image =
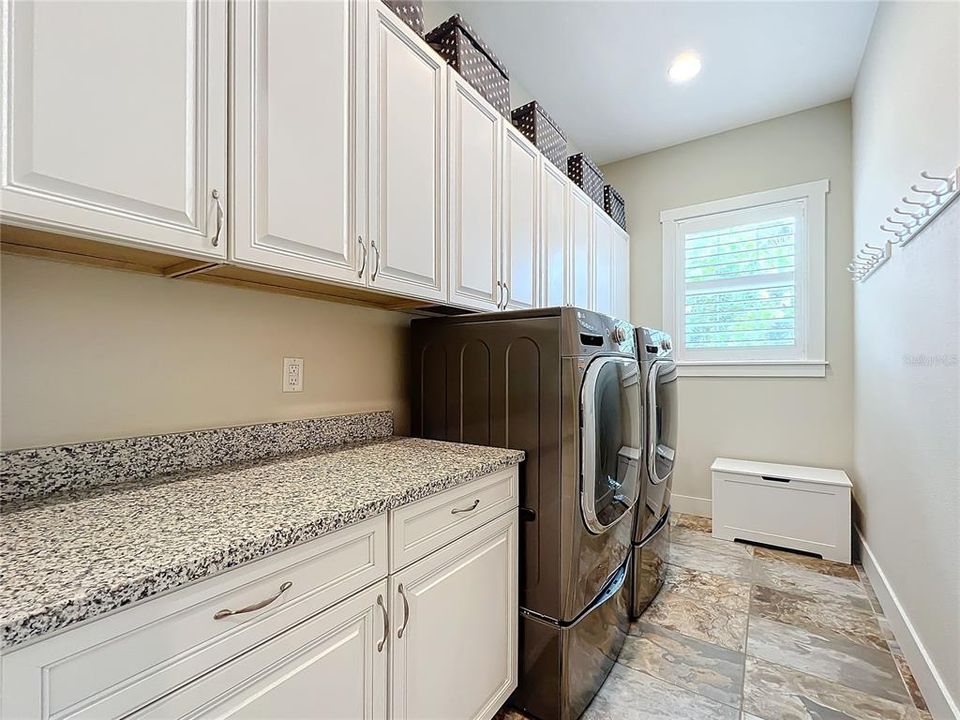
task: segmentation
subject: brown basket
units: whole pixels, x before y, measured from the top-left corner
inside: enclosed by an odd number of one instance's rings
[[[598,166],[588,157],[582,153],[567,157],[567,174],[587,195],[593,199],[596,204],[602,206],[604,201],[604,177]]]
[[[536,101],[532,101],[524,105],[514,109],[512,113],[512,122],[542,153],[549,160],[559,168],[564,169],[567,147],[566,137],[562,130],[544,110],[542,106]]]
[[[422,0],[381,0],[388,7],[414,31],[421,37],[423,37],[425,28],[424,23],[423,8],[423,4]]]
[[[626,216],[624,200],[617,190],[611,185],[604,185],[604,208],[608,215],[615,220],[620,227],[626,230]]]
[[[455,14],[446,21],[429,32],[425,39],[457,72],[503,115],[509,118],[510,112],[510,98],[509,75],[507,69],[469,25],[465,22],[459,14]]]

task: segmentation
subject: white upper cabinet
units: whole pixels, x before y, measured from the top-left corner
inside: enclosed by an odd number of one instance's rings
[[[238,0],[234,5],[231,62],[233,82],[232,123],[233,132],[231,217],[232,259],[243,264],[356,284],[365,283],[362,262],[367,253],[362,225],[365,170],[359,151],[365,145],[366,105],[361,62],[366,16],[362,5],[348,0],[306,2]]]
[[[446,300],[445,167],[446,63],[386,6],[375,0],[369,2],[368,54],[369,84],[368,269],[370,286],[409,296],[439,301]],[[315,78],[304,77],[303,83],[315,82]]]
[[[502,245],[502,279],[504,286],[504,308],[509,309],[527,309],[539,306],[541,272],[539,258],[539,205],[540,153],[526,138],[509,123],[504,121],[502,178],[503,218]]]
[[[169,0],[162,2],[50,2],[25,0],[4,3],[4,119],[1,205],[4,222],[80,236],[210,258],[226,257],[226,165],[227,143],[227,4],[221,0]]]
[[[630,237],[620,226],[612,221],[613,243],[613,315],[621,320],[630,321]]]
[[[489,720],[517,685],[517,513],[510,512],[391,576],[392,659],[391,716],[393,720],[436,718]]]
[[[568,298],[568,304],[587,309],[593,309],[593,239],[593,201],[578,187],[568,180],[568,194],[569,241],[568,258],[570,265],[570,292]]]
[[[480,310],[496,310],[500,305],[503,291],[500,285],[500,180],[499,173],[501,140],[500,135],[501,116],[458,74],[451,71],[449,75],[448,144],[449,171],[448,206],[449,230],[450,303]]]
[[[541,155],[540,162],[540,252],[541,261],[540,280],[542,291],[542,305],[547,307],[569,304],[570,270],[568,239],[568,180],[565,173]]]
[[[601,207],[593,205],[593,296],[592,309],[600,313],[614,315],[613,260],[613,221]]]

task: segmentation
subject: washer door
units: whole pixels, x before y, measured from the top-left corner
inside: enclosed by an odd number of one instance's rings
[[[629,512],[638,500],[640,466],[642,455],[640,372],[636,359],[603,356],[594,359],[587,367],[581,390],[582,433],[581,464],[581,507],[586,527],[594,534],[602,533]]]
[[[662,484],[671,477],[674,468],[677,439],[677,367],[673,361],[659,361],[654,363],[649,374],[648,387],[648,438],[647,469],[651,482],[655,485]]]

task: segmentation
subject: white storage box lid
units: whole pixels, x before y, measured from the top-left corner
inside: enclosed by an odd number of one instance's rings
[[[836,486],[852,487],[852,483],[844,471],[836,469],[818,468],[724,458],[716,458],[711,467],[711,471],[756,476],[764,476]]]

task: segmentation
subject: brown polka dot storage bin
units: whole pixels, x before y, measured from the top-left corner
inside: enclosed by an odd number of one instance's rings
[[[537,101],[532,101],[512,111],[512,122],[541,152],[549,160],[559,168],[564,169],[567,147],[566,137],[562,130],[544,110]]]
[[[625,204],[623,198],[612,185],[605,185],[603,190],[604,198],[604,208],[607,213],[619,225],[625,230],[626,228],[626,219]]]
[[[592,198],[597,205],[602,206],[604,201],[604,177],[598,166],[588,157],[582,153],[567,157],[567,175]]]
[[[421,37],[423,37],[425,28],[424,23],[422,0],[381,0],[388,7]]]
[[[425,39],[438,53],[492,105],[503,115],[509,119],[510,113],[510,99],[509,76],[507,69],[469,25],[465,22],[459,14],[455,14],[446,21],[429,32]]]

